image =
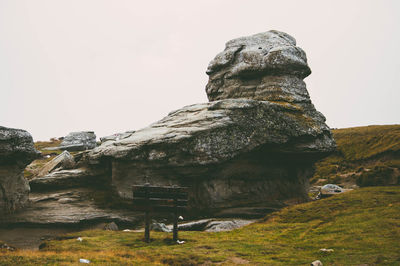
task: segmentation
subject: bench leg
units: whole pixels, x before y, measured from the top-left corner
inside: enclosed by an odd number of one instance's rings
[[[150,241],[150,217],[149,212],[146,211],[145,214],[145,242],[149,243]]]
[[[177,209],[175,206],[174,215],[173,232],[173,240],[175,243],[178,239],[178,216]]]
[[[175,216],[174,218],[173,233],[173,240],[175,243],[178,239],[178,220],[177,213],[175,213],[174,216]]]

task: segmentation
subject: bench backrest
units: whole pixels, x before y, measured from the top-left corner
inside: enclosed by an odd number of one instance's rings
[[[175,187],[139,185],[132,186],[133,194],[133,203],[136,210],[148,211],[167,212],[173,212],[179,210],[183,210],[186,208],[188,201],[188,187]]]

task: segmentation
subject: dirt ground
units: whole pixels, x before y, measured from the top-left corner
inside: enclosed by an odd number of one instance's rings
[[[20,249],[37,250],[39,249],[39,246],[43,240],[56,238],[56,236],[64,234],[69,232],[76,231],[71,229],[58,229],[50,228],[52,229],[34,228],[15,228],[11,229],[0,229],[0,239],[6,243],[10,246]]]

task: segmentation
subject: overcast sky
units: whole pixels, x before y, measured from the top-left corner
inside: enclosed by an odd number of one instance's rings
[[[305,80],[313,102],[318,110],[324,114],[330,127],[346,127],[375,124],[389,124],[400,123],[400,1],[379,0],[291,1],[231,1],[188,1],[162,1],[40,0],[30,1],[0,0],[0,125],[28,130],[36,140],[46,140],[52,137],[64,136],[72,131],[93,130],[98,137],[141,128],[164,117],[170,111],[191,104],[207,101],[205,86],[208,80],[205,71],[209,62],[221,51],[228,40],[273,29],[286,32],[296,38],[298,46],[304,49],[313,73]]]

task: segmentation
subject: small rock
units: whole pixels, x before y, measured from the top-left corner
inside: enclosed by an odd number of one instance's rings
[[[311,266],[323,266],[322,262],[319,260],[317,260],[313,262],[312,261]]]
[[[206,227],[212,220],[213,219],[204,219],[202,220],[194,221],[178,225],[178,230],[181,231],[203,231]],[[173,227],[172,225],[168,225],[170,226],[167,226],[171,231]]]
[[[335,252],[334,251],[333,249],[327,249],[323,248],[319,250],[322,252],[329,253],[331,252]]]
[[[321,187],[319,197],[322,198],[328,197],[333,195],[349,191],[350,189],[344,189],[337,185],[333,184],[327,184]]]
[[[334,184],[327,184],[321,187],[321,191],[331,192],[335,192],[338,193],[342,192],[343,189],[339,186]]]
[[[5,243],[1,245],[0,244],[0,249],[5,249],[9,251],[15,251],[16,249],[15,248],[10,246]]]
[[[243,220],[235,219],[237,220],[223,221],[213,221],[209,223],[205,229],[206,232],[214,232],[229,231],[242,227],[251,223],[255,221],[251,220]]]
[[[89,264],[90,262],[90,260],[84,259],[80,259],[79,262],[82,263]]]
[[[164,223],[160,223],[154,222],[151,225],[151,230],[157,231],[160,232],[172,232],[172,230],[167,227]]]
[[[109,223],[104,226],[104,230],[113,231],[118,231],[119,229],[116,223],[114,222],[110,222],[112,223]]]

